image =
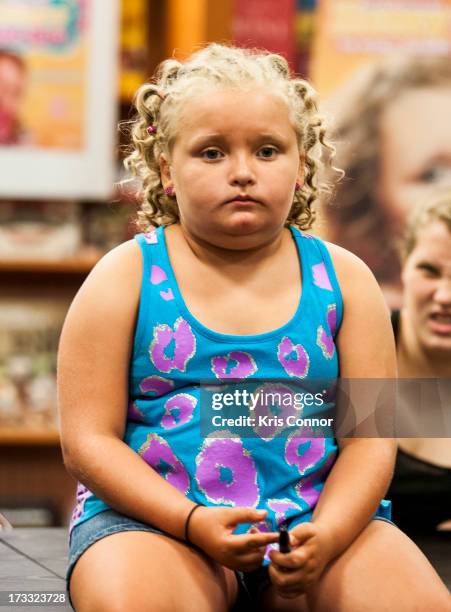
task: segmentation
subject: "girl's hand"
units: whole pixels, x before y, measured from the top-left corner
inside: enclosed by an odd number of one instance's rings
[[[331,537],[322,525],[317,523],[307,522],[294,527],[290,532],[290,541],[292,548],[291,552],[285,554],[275,550],[271,551],[269,555],[271,562],[269,569],[270,578],[280,596],[289,599],[294,598],[302,594],[318,580],[327,564],[332,559],[332,546]]]
[[[262,562],[267,544],[278,542],[278,532],[264,533],[252,528],[249,533],[237,535],[232,533],[239,523],[257,523],[265,519],[267,511],[244,507],[231,508],[223,507],[198,507],[194,513],[189,523],[189,535],[191,542],[203,550],[212,558],[221,564],[233,570],[250,571],[258,569]]]

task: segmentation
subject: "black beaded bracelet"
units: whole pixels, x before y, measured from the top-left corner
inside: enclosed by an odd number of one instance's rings
[[[195,510],[199,507],[205,507],[205,505],[200,503],[198,503],[192,507],[185,521],[184,534],[185,543],[192,544],[188,534],[190,520]]]

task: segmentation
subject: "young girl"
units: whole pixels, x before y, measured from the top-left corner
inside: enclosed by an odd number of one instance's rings
[[[144,181],[140,223],[145,232],[107,254],[91,273],[72,304],[60,339],[59,372],[62,442],[66,466],[80,482],[71,528],[68,585],[75,610],[169,610],[224,611],[250,596],[264,610],[376,610],[451,609],[447,591],[428,562],[411,541],[387,520],[387,502],[382,502],[393,468],[395,449],[393,440],[284,437],[201,437],[199,382],[279,378],[288,382],[317,378],[379,378],[395,376],[395,354],[388,316],[378,286],[368,269],[354,255],[299,231],[310,227],[320,154],[330,153],[312,89],[305,81],[291,78],[285,60],[278,55],[252,52],[213,44],[194,54],[188,62],[164,61],[154,83],[143,85],[136,97],[138,115],[132,130],[134,149],[126,163]],[[280,522],[289,524],[292,552],[282,553],[276,547]]]

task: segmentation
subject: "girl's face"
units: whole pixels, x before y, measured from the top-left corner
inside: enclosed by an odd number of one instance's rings
[[[385,211],[387,217],[395,229],[403,228],[407,214],[413,205],[419,201],[427,201],[440,190],[451,187],[451,123],[449,119],[451,104],[451,86],[432,87],[411,89],[389,104],[382,115],[380,127],[381,144],[380,149],[380,166],[378,190],[378,199]]]
[[[295,132],[289,120],[288,108],[283,101],[261,89],[246,90],[217,89],[193,96],[184,105],[169,165],[163,155],[160,164],[164,186],[169,181],[173,184],[180,212],[180,223],[190,234],[219,247],[236,249],[253,247],[272,239],[281,231],[291,208],[296,181],[302,179],[302,166]]]
[[[416,245],[408,257],[403,270],[402,278],[404,285],[404,306],[406,314],[411,320],[411,327],[417,335],[420,346],[427,352],[440,352],[447,351],[451,357],[451,233],[445,224],[440,221],[433,221],[418,232]]]

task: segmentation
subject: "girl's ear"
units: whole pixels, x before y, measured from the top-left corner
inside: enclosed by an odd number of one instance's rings
[[[166,188],[171,182],[170,168],[169,163],[164,154],[162,153],[160,156],[159,160],[160,174],[162,182],[163,188]]]

